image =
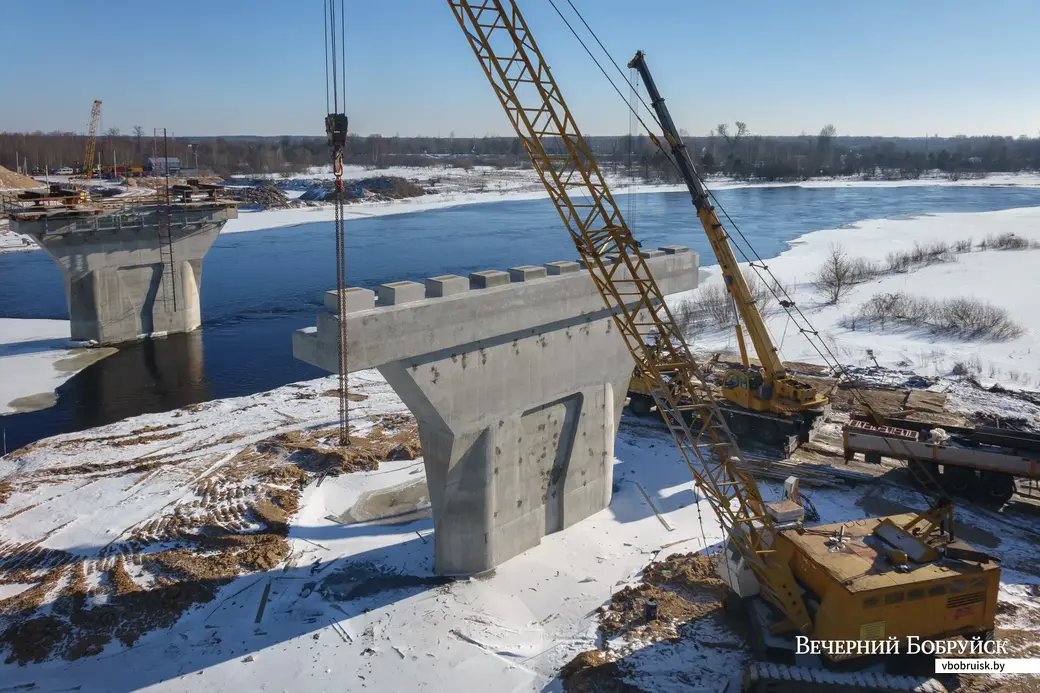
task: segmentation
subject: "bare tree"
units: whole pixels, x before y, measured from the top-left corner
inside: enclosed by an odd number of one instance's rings
[[[840,244],[831,247],[830,252],[815,278],[816,288],[828,303],[835,304],[852,288],[854,282],[852,262]]]
[[[722,136],[728,143],[732,143],[732,139],[729,133],[728,129],[728,125],[724,123],[721,123],[716,126],[716,130],[720,136]]]
[[[145,132],[143,127],[139,125],[135,125],[133,128],[133,133],[135,138],[134,149],[134,155],[135,159],[139,159],[142,151],[142,140]]]

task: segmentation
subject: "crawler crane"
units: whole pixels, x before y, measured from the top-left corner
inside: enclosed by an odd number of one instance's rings
[[[722,407],[707,384],[599,170],[522,15],[512,0],[447,0],[450,7],[564,223],[634,359],[638,376],[644,381],[700,491],[717,516],[729,540],[719,558],[720,574],[753,617],[763,641],[781,649],[793,645],[795,634],[822,640],[874,640],[945,637],[986,632],[993,629],[1000,570],[995,561],[952,540],[950,517],[937,509],[924,514],[865,519],[804,529],[788,505],[766,503],[742,460]],[[706,217],[712,219],[710,207],[702,200]],[[655,335],[654,347],[647,345],[650,333]]]
[[[812,385],[796,377],[785,368],[767,329],[757,302],[739,266],[727,233],[717,213],[710,203],[708,193],[698,175],[689,152],[682,140],[646,64],[643,52],[639,50],[627,66],[636,69],[644,83],[674,162],[691,195],[696,212],[721,269],[725,286],[739,317],[735,327],[742,367],[728,370],[723,380],[720,405],[733,433],[740,439],[756,439],[768,444],[784,444],[788,453],[800,443],[808,442],[829,409],[829,400]],[[637,413],[649,411],[645,384],[636,376],[630,387],[631,406]],[[745,328],[762,367],[751,366],[744,336]]]

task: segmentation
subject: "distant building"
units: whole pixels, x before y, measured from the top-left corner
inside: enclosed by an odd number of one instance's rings
[[[178,175],[181,170],[181,164],[178,157],[149,157],[147,160],[146,169],[152,175]]]

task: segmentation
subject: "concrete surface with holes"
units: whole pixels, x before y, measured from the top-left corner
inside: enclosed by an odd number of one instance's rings
[[[227,220],[237,218],[237,208],[219,203],[209,204],[189,203],[173,205],[170,216],[170,243],[159,243],[157,207],[149,207],[112,214],[44,213],[11,218],[11,231],[29,236],[55,260],[62,270],[70,318],[71,341],[106,345],[135,340],[142,337],[192,331],[201,325],[200,296],[203,259]]]
[[[415,282],[384,283],[377,291],[348,287],[343,295],[349,373],[376,367],[417,418],[435,524],[435,571],[444,575],[481,573],[538,544],[543,536],[567,527],[606,507],[611,499],[614,442],[634,362],[589,274],[577,262],[561,262],[476,272],[467,277],[446,275]],[[332,372],[338,372],[338,293],[329,291],[316,325],[293,333],[294,357]],[[697,287],[698,256],[683,246],[644,251],[650,271],[666,295]]]

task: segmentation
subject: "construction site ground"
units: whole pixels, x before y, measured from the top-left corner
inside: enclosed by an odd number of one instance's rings
[[[721,584],[711,575],[706,554],[718,550],[723,532],[697,492],[666,431],[655,420],[624,415],[615,453],[615,491],[610,507],[478,578],[451,580],[433,574],[433,527],[415,421],[377,373],[351,376],[353,445],[345,451],[334,446],[337,406],[334,377],[291,385],[269,392],[138,417],[90,431],[51,438],[10,454],[0,462],[0,657],[0,678],[15,690],[68,690],[87,683],[104,690],[261,690],[419,689],[434,690],[714,691],[754,660],[742,623],[720,610]],[[910,486],[900,464],[844,463],[836,433],[845,411],[839,406],[820,439],[781,464],[765,449],[753,455],[760,477],[765,499],[778,500],[788,466],[796,468],[821,523],[922,509],[925,499]],[[1040,513],[1030,499],[1019,496],[1002,509],[959,503],[956,515],[962,538],[1001,558],[1003,572],[997,637],[1009,640],[1011,657],[1040,656]],[[996,412],[998,396],[1012,415],[1029,409],[1014,395],[981,392],[964,381],[936,381],[928,391],[946,388],[944,409],[971,418],[970,405]],[[941,679],[948,691],[1036,691],[1037,678],[965,676]],[[874,395],[900,408],[909,400],[890,371],[862,375],[883,385]],[[649,596],[659,603],[659,618],[647,624],[642,616]]]

